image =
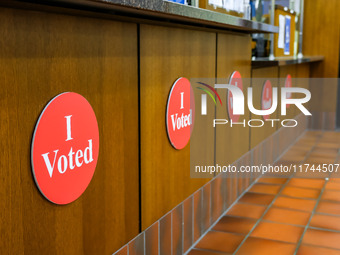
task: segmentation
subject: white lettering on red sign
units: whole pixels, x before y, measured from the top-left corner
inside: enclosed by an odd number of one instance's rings
[[[168,98],[166,122],[167,131],[169,139],[173,147],[177,149],[183,149],[186,145],[190,139],[194,121],[194,98],[192,89],[189,80],[185,78],[178,78],[173,85]]]
[[[32,149],[31,153],[32,161],[32,169],[36,184],[43,195],[50,201],[57,204],[67,204],[72,202],[78,198],[86,189],[91,180],[95,170],[97,162],[99,150],[99,137],[98,126],[94,111],[86,99],[77,93],[68,92],[59,95],[50,101],[43,111],[36,125],[32,142]]]

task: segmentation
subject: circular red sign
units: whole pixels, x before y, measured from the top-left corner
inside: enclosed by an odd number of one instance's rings
[[[195,113],[195,107],[193,93],[192,88],[188,79],[182,77],[176,80],[172,87],[168,98],[166,114],[166,122],[167,132],[170,142],[174,148],[179,150],[184,148],[190,140],[191,132],[193,128],[194,119]]]
[[[228,99],[227,97],[228,105],[228,115],[231,121],[236,122],[239,120],[240,116],[241,115],[234,115],[233,112],[233,97],[231,92],[229,89],[228,94]],[[242,78],[239,72],[237,71],[236,71],[232,73],[232,74],[229,81],[229,85],[233,85],[239,88],[243,91],[243,85]]]
[[[292,86],[292,79],[290,74],[288,74],[285,81],[285,87],[287,88],[291,88]],[[288,99],[292,98],[292,97],[291,93],[287,93],[286,98]],[[286,108],[289,108],[290,106],[290,104],[288,104],[287,103]]]
[[[268,79],[264,84],[262,92],[262,97],[261,104],[262,110],[267,110],[271,108],[273,99],[273,95],[271,82]],[[270,115],[264,115],[263,118],[264,120],[268,120],[270,117]]]
[[[31,153],[32,172],[37,186],[46,199],[56,204],[68,204],[79,198],[81,194],[85,191],[91,180],[95,170],[97,162],[99,150],[99,134],[97,120],[94,112],[88,101],[82,96],[76,93],[71,92],[67,92],[59,95],[52,99],[43,110],[37,122],[33,135]]]

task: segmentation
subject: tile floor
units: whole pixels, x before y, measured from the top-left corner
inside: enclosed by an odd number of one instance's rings
[[[340,168],[339,175],[307,170],[308,174],[300,172],[285,174],[285,178],[268,176],[262,177],[237,201],[196,245],[187,255],[212,255],[225,254],[249,255],[256,254],[263,255],[267,254],[288,255],[340,254]],[[339,151],[340,147],[340,132],[331,132],[309,131],[290,148],[277,164],[329,164],[340,163]]]

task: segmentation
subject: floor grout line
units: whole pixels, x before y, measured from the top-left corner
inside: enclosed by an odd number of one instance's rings
[[[268,211],[274,203],[279,196],[279,195],[284,188],[288,183],[290,179],[291,178],[288,178],[285,183],[286,184],[283,184],[279,191],[275,196],[271,203],[268,205],[266,209],[261,216],[257,221],[250,231],[248,233],[244,238],[237,248],[236,249],[233,254],[234,255],[236,254],[248,238],[254,230],[259,224],[262,220]]]
[[[326,246],[310,244],[302,244],[306,246],[311,246],[317,248],[323,248],[331,250],[340,251],[340,249],[336,248],[333,248]]]
[[[263,219],[266,214],[273,205],[277,199],[280,195],[282,191],[287,185],[294,175],[295,174],[291,174],[284,184],[281,187],[279,191],[276,195],[273,200],[268,206],[264,212],[258,220],[253,227],[248,233],[236,249],[233,254],[234,255],[235,255],[246,241],[251,234]],[[307,131],[304,131],[302,135],[297,138],[294,143],[291,144],[281,155],[281,157],[278,157],[278,158],[277,162],[293,145],[305,135]],[[317,143],[318,140],[320,140],[321,136],[320,136],[309,151],[301,162],[301,163],[305,161],[309,156],[315,147]]]
[[[236,198],[236,199],[221,215],[205,232],[205,233],[200,236],[196,242],[192,244],[192,246],[182,255],[188,255],[191,250],[194,249],[197,244],[205,237],[207,233],[213,229],[217,224],[226,214],[233,206],[239,202],[239,199],[243,197],[257,182],[262,176],[263,175],[261,175],[254,179],[254,181]],[[286,148],[280,155],[280,156],[275,159],[273,164],[275,164],[290,148],[308,132],[308,129],[306,129],[296,138],[294,140],[291,144],[291,145]],[[278,130],[271,135],[277,134],[279,130]],[[263,143],[264,143],[265,140],[260,143],[257,146]],[[206,185],[211,182],[206,183],[202,188]],[[287,178],[286,182],[291,178]],[[242,155],[241,158],[243,157]]]
[[[298,243],[294,254],[296,254],[302,242],[302,240],[308,228],[313,228],[309,226],[312,218],[316,212],[316,208],[321,200],[322,195],[328,182],[328,178],[327,177],[322,189],[315,189],[316,190],[320,190],[320,193],[317,199],[297,197],[288,196],[284,195],[283,196],[291,198],[298,199],[316,201],[316,203],[312,211],[313,212],[291,209],[292,208],[277,207],[273,206],[278,197],[282,196],[283,189],[288,186],[288,184],[293,177],[297,174],[293,172],[290,176],[285,176],[282,178],[287,178],[284,184],[266,183],[260,183],[258,184],[276,185],[281,186],[277,194],[273,194],[253,192],[249,191],[254,185],[258,183],[259,179],[265,175],[263,174],[254,179],[254,180],[237,198],[218,218],[205,232],[187,251],[184,255],[188,255],[191,250],[196,249],[195,247],[210,231],[223,232],[235,234],[245,236],[241,233],[233,233],[233,232],[213,230],[213,229],[220,221],[224,216],[238,217],[239,216],[226,215],[230,209],[232,209],[235,204],[240,203],[239,200],[248,192],[256,194],[270,195],[274,196],[274,198],[269,205],[265,205],[248,203],[242,203],[245,204],[250,204],[265,207],[267,207],[259,219],[257,219],[255,224],[241,242],[236,249],[233,254],[235,255],[250,236],[260,222],[264,220],[264,217],[271,208],[280,208],[288,210],[304,212],[311,214],[308,221],[307,225],[298,225],[286,223],[277,222],[265,220],[266,221],[281,224],[290,225],[303,228],[304,226],[304,231],[300,238]],[[315,140],[311,145],[310,150],[305,155],[303,160],[295,164],[303,164],[311,155],[314,150],[320,142],[324,135],[324,131],[316,136]],[[278,163],[282,156],[286,153],[302,138],[307,134],[309,130],[305,130],[302,134],[297,137],[281,154],[280,157],[276,158],[273,164]],[[332,232],[340,232],[336,230],[330,230],[319,228],[314,228],[315,229],[324,230]],[[340,155],[340,149],[337,157],[335,162],[339,161]],[[309,189],[314,189],[306,187],[292,186],[293,187]],[[226,254],[218,251],[213,251],[214,253],[219,254]],[[320,213],[325,215],[338,216],[333,214]],[[339,203],[335,201],[330,201],[328,202]],[[270,176],[274,178],[280,178],[275,176]],[[314,179],[325,179],[320,177]],[[273,240],[272,238],[267,240]],[[282,240],[277,242],[283,242]],[[245,217],[239,217],[242,218],[247,218]]]
[[[301,236],[299,242],[297,244],[296,249],[294,255],[296,255],[302,243],[302,241],[310,225],[312,219],[315,213],[317,207],[321,199],[321,197],[325,189],[326,183],[329,181],[325,180],[324,188],[321,191],[318,199],[315,205],[308,222],[306,226],[305,227],[304,231]]]
[[[222,251],[216,251],[208,249],[197,248],[193,248],[193,250],[196,250],[206,252],[213,253],[219,255],[217,254],[224,255],[230,255],[230,253],[220,252]]]
[[[308,222],[306,226],[305,227],[304,231],[301,236],[299,242],[297,244],[294,255],[297,255],[299,249],[302,243],[304,237],[310,225],[312,218],[313,218],[317,208],[321,200],[322,195],[326,188],[326,186],[328,182],[329,178],[325,178],[325,181],[322,190],[320,192],[319,196],[312,212]],[[323,135],[322,135],[319,140],[318,142],[319,144],[319,142]],[[312,147],[315,148],[316,146]],[[313,150],[312,148],[311,153]],[[324,134],[323,132],[322,134]]]
[[[226,209],[216,221],[212,224],[211,225],[205,232],[205,233],[201,235],[198,239],[187,251],[184,255],[188,255],[189,252],[193,249],[195,249],[195,246],[205,237],[207,233],[213,229],[217,224],[226,214],[234,205],[238,203],[239,199],[246,193],[247,193],[249,189],[253,186],[260,177],[256,178],[253,183],[245,190],[243,192],[230,206]]]

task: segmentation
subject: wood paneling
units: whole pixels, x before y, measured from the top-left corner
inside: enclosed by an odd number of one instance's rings
[[[251,37],[247,35],[233,34],[226,34],[218,33],[217,64],[217,83],[225,84],[228,83],[231,75],[235,71],[239,71],[242,77],[243,85],[243,91],[246,99],[247,93],[247,89],[250,85],[251,69]],[[218,125],[216,128],[216,159],[217,163],[226,165],[233,162],[249,150],[249,135],[250,129],[241,125],[236,125],[231,128],[229,123],[228,125]],[[223,102],[223,108],[218,104],[216,115],[218,119],[228,119],[229,121],[227,110],[227,90],[222,89],[218,89],[218,93],[219,93]],[[250,114],[247,107],[245,105],[245,115],[240,117],[238,122],[242,122],[244,120],[248,121]]]
[[[138,233],[139,218],[138,213],[139,200],[138,193],[138,105],[137,44],[137,25],[132,24],[86,18],[0,8],[0,83],[0,209],[0,254],[111,254]],[[100,135],[100,151],[96,171],[88,188],[80,198],[69,205],[57,206],[47,201],[39,192],[35,184],[31,173],[30,158],[31,137],[37,120],[46,103],[58,93],[72,91],[82,94],[90,102],[97,116]]]
[[[278,82],[278,67],[269,67],[265,68],[258,68],[252,70],[252,77],[253,99],[255,109],[261,109],[261,102],[263,87],[267,79],[270,81],[273,88],[276,87],[278,88],[278,97],[280,94],[280,88]],[[250,128],[251,136],[251,148],[253,148],[277,130],[278,126],[276,121],[273,128],[271,122],[265,122],[264,126],[260,128]],[[279,119],[280,111],[279,103],[277,109],[273,114],[269,115],[271,119]],[[252,114],[252,118],[257,119],[263,119],[262,116],[257,116]]]
[[[297,65],[285,65],[287,66],[283,66],[279,67],[279,84],[280,88],[284,87],[285,86],[285,82],[288,75],[291,75],[292,81],[292,87],[297,87]],[[279,104],[278,106],[280,110],[279,114],[280,119],[293,119],[296,115],[299,110],[300,113],[300,110],[294,105],[290,105],[286,112],[286,116],[282,116],[281,113],[281,103],[279,99]],[[296,94],[292,94],[293,98],[297,96]],[[281,94],[279,91],[279,95],[281,98]]]
[[[251,38],[249,35],[233,34],[226,34],[218,33],[217,56],[217,84],[228,84],[231,76],[234,71],[240,72],[242,79],[244,96],[246,97],[247,93],[247,89],[250,85],[251,69]],[[233,163],[249,150],[249,145],[250,129],[247,125],[243,128],[243,124],[239,125],[230,126],[230,122],[226,125],[216,125],[216,164],[223,167]],[[229,205],[238,197],[238,192],[242,192],[243,182],[249,182],[244,179],[245,175],[241,176],[237,173],[228,173],[226,181]],[[225,119],[229,120],[227,108],[227,98],[228,92],[224,89],[218,89],[218,92],[221,97],[224,106],[217,105],[216,110],[216,119]],[[248,121],[250,114],[247,107],[245,105],[245,114],[239,118],[238,122]]]
[[[311,77],[318,77],[337,78],[339,69],[339,56],[340,34],[340,21],[339,17],[340,1],[336,0],[329,0],[326,2],[322,0],[305,0],[304,24],[303,39],[303,51],[304,55],[322,55],[325,57],[324,61],[313,64],[311,71]]]
[[[141,25],[140,30],[140,87],[141,135],[141,161],[142,205],[142,230],[147,227],[203,185],[207,181],[203,179],[190,179],[190,144],[181,150],[177,150],[172,147],[167,136],[165,122],[165,115],[168,96],[173,83],[178,77],[185,77],[189,79],[202,77],[207,78],[213,78],[215,74],[216,34],[212,33],[147,25]],[[213,134],[208,134],[209,138],[213,141]],[[213,149],[208,153],[213,157]]]
[[[322,1],[324,0],[305,0],[305,10],[303,39],[303,51],[304,55],[321,55],[325,56],[324,62],[319,62],[311,65],[311,77],[316,78],[337,78],[339,74],[339,56],[340,34],[340,21],[339,17],[340,1],[336,0]],[[317,105],[314,108],[319,111],[336,112],[337,92],[337,84],[328,85],[326,81],[322,86],[315,86],[318,97]]]
[[[313,64],[309,63],[303,63],[305,64],[300,64],[296,65],[296,73],[297,83],[296,81],[297,87],[299,87],[304,88],[310,90],[310,66]],[[303,105],[310,111],[311,111],[310,106],[310,102],[306,103]],[[296,111],[296,115],[299,115],[301,112],[298,108]],[[313,95],[312,93],[312,97],[313,99]]]

